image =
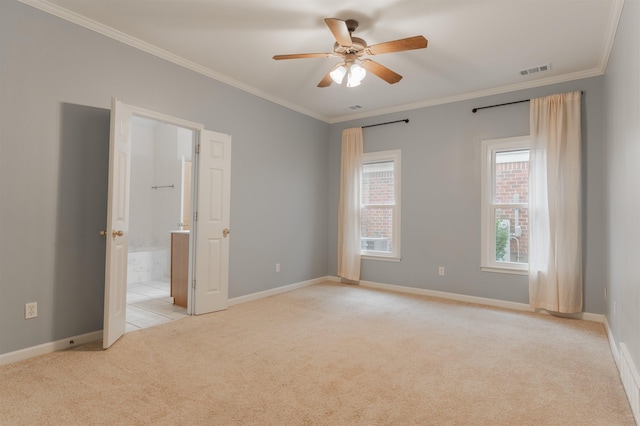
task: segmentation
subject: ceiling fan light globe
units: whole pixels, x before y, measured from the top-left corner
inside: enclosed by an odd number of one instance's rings
[[[348,80],[347,87],[355,87],[359,85],[361,81],[365,78],[366,74],[366,70],[358,64],[353,64],[350,68],[348,74]]]
[[[333,81],[338,84],[341,84],[347,72],[346,68],[342,65],[340,65],[332,71],[331,70],[330,75]]]

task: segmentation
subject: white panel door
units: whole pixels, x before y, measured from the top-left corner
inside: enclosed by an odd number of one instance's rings
[[[113,98],[111,112],[110,152],[109,159],[108,208],[107,216],[106,243],[105,294],[103,336],[103,348],[108,348],[125,333],[126,315],[126,298],[128,250],[129,212],[129,202],[131,157],[131,127],[132,111],[131,107]]]
[[[227,309],[228,290],[230,204],[231,135],[202,130],[200,136],[200,145],[198,169],[198,187],[196,237],[195,284],[195,298],[194,311],[195,315]]]

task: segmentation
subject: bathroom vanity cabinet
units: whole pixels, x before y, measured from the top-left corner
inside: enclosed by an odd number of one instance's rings
[[[171,233],[171,270],[170,274],[171,282],[171,295],[174,299],[174,304],[181,306],[186,308],[188,299],[188,273],[189,251],[189,231],[175,231]]]

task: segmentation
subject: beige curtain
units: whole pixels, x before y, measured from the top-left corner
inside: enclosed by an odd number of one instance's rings
[[[581,92],[564,93],[531,100],[530,111],[530,223],[531,234],[529,268],[529,283],[530,303],[532,307],[563,313],[582,312],[582,259],[581,206]]]
[[[363,140],[361,128],[351,128],[343,130],[342,135],[341,164],[338,228],[338,276],[351,281],[360,281],[360,265],[361,261],[360,250],[360,185],[363,155]]]

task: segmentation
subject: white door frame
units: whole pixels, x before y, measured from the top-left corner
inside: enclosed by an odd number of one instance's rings
[[[121,105],[122,114],[128,119],[138,116],[185,128],[193,131],[195,136],[192,142],[192,155],[193,161],[192,166],[191,208],[192,215],[197,211],[199,188],[198,180],[200,160],[195,149],[199,145],[205,131],[204,125],[174,117],[169,115],[123,103],[113,97],[112,102],[112,118],[115,114],[116,105]],[[110,320],[114,305],[109,296],[109,291],[113,289],[113,281],[109,282],[110,273],[106,273],[105,280],[105,307],[103,336],[111,336],[108,343],[105,337],[102,344],[106,349],[117,340],[124,332],[124,327],[121,331],[119,327],[113,328],[109,325],[116,322]],[[187,313],[191,315],[195,313],[195,292],[192,285],[194,281],[197,240],[197,220],[192,220],[189,256],[188,296]],[[106,272],[110,267],[110,257],[107,252],[106,261]],[[123,131],[128,132],[127,137],[131,137],[131,125]],[[126,291],[126,288],[117,288],[118,292]],[[111,229],[111,225],[107,223],[107,230]],[[126,254],[123,265],[126,268]],[[126,278],[122,280],[126,287]],[[112,125],[112,132],[117,128]],[[228,282],[224,282],[225,290]],[[226,300],[227,296],[226,290],[224,294]],[[226,302],[222,309],[226,308]],[[124,273],[126,277],[126,269]],[[120,286],[123,284],[118,282]]]

